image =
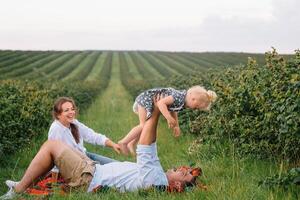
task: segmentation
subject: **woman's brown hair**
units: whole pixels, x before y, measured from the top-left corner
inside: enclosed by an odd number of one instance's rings
[[[65,102],[70,102],[73,106],[76,111],[77,109],[75,103],[73,99],[68,97],[60,97],[55,101],[52,112],[53,118],[58,120],[58,114],[59,116],[62,112],[62,104],[67,103]],[[79,133],[77,125],[70,123],[70,126],[71,132],[77,144],[78,142],[79,144],[80,138]]]

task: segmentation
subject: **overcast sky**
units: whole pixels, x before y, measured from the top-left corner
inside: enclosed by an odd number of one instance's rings
[[[271,50],[271,46],[275,47],[280,53],[291,53],[300,48],[300,0],[294,0],[104,0],[7,0],[0,3],[0,49],[29,50],[83,50],[87,49],[110,50],[152,50],[175,51],[224,51],[247,52],[263,52]]]

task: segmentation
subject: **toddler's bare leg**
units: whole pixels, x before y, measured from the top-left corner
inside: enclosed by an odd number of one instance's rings
[[[33,182],[41,176],[48,172],[54,165],[54,161],[66,148],[70,148],[66,146],[66,145],[59,141],[46,141],[42,146],[36,155],[31,162],[24,175],[20,182],[15,186],[15,191],[18,193],[24,192]]]
[[[128,145],[132,140],[134,145],[135,144],[134,140],[138,140],[143,128],[144,124],[146,120],[146,110],[142,106],[138,106],[138,114],[140,123],[139,125],[134,127],[125,137],[118,142],[119,146],[120,144],[121,151],[123,154],[128,155],[129,149],[132,153],[132,149],[130,149],[132,147],[128,147]],[[134,148],[133,151],[134,153]]]
[[[137,142],[139,141],[139,137],[134,139],[130,142],[129,142],[127,146],[132,156],[135,156],[136,154],[136,150],[135,152]]]
[[[118,142],[119,145],[121,150],[121,153],[125,155],[128,155],[129,151],[128,146],[127,147],[128,143],[129,143],[139,137],[140,132],[141,134],[142,127],[139,125],[131,129],[131,130],[124,138],[119,141]]]

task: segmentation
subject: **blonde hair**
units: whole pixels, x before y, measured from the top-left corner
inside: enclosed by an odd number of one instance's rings
[[[217,98],[217,94],[213,91],[211,90],[207,90],[207,94],[210,102],[213,103],[215,102]]]
[[[211,90],[207,90],[203,87],[199,85],[195,85],[197,86],[194,86],[190,88],[189,88],[187,92],[193,94],[199,95],[203,95],[204,93],[204,97],[205,96],[208,103],[207,107],[205,108],[204,109],[204,110],[209,111],[211,106],[211,104],[215,102],[217,98],[217,94],[213,91]]]

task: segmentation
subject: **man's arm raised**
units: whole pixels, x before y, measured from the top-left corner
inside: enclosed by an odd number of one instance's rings
[[[150,145],[156,141],[157,131],[157,127],[160,114],[160,112],[157,106],[157,100],[158,102],[161,97],[160,96],[156,96],[153,100],[154,104],[154,109],[151,117],[146,121],[141,134],[140,136],[139,143],[137,144],[146,145]]]

